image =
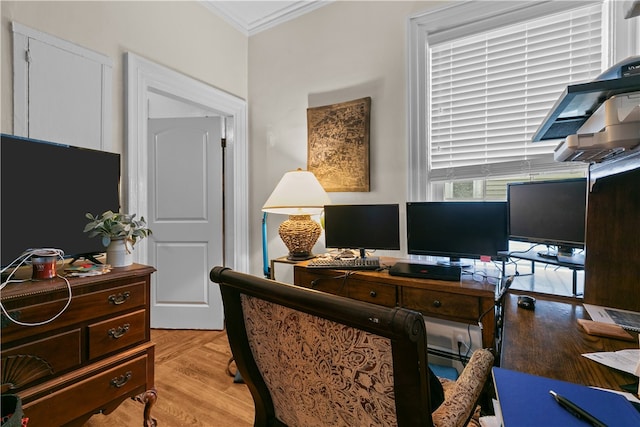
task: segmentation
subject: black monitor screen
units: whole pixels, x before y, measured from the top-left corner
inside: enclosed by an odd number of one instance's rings
[[[509,233],[512,240],[522,241],[571,248],[584,248],[587,195],[587,180],[583,178],[562,180],[514,183],[508,185],[509,223]]]
[[[326,248],[349,249],[360,249],[362,254],[364,249],[400,250],[399,215],[399,204],[371,204],[369,205],[328,205],[324,207],[325,239]]]
[[[457,261],[461,258],[480,259],[486,256],[496,260],[499,251],[508,251],[507,214],[507,204],[503,202],[408,202],[407,207],[407,241],[409,254],[448,257],[453,261]]]
[[[84,217],[87,212],[98,215],[108,210],[118,212],[119,205],[120,154],[74,147],[5,135],[1,137],[1,179],[0,183],[1,213],[0,226],[1,238],[0,259],[2,266],[7,266],[27,249],[46,248],[62,249],[68,257],[95,254],[106,251],[99,237],[91,238],[83,230],[89,220]]]

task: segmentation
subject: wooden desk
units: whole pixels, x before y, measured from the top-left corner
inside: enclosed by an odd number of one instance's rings
[[[535,311],[526,310],[517,307],[517,295],[509,293],[505,297],[505,317],[502,338],[501,367],[528,373],[586,385],[621,390],[621,385],[630,384],[637,380],[633,375],[622,373],[581,356],[582,353],[609,351],[615,351],[627,348],[638,348],[637,335],[635,343],[599,337],[586,334],[576,320],[581,318],[590,319],[581,302],[571,300],[557,301],[538,295]]]
[[[394,276],[389,275],[388,271],[349,271],[306,268],[306,261],[294,266],[294,283],[297,285],[368,302],[392,307],[397,306],[409,308],[422,312],[425,316],[444,319],[478,326],[480,320],[482,324],[482,345],[486,348],[495,348],[495,314],[494,305],[495,285],[484,282],[474,281],[464,276],[460,282],[455,282]],[[393,258],[381,258],[381,265],[393,265],[397,260]]]

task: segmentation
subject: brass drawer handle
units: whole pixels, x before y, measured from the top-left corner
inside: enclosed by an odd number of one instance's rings
[[[117,339],[121,337],[128,332],[129,328],[130,328],[130,324],[127,323],[122,326],[120,326],[117,328],[112,328],[108,330],[108,335],[112,338]]]
[[[376,291],[371,290],[369,295],[371,296],[369,297],[375,298],[377,295]]]
[[[440,302],[442,301],[436,300],[433,301],[433,306],[437,308],[441,307],[442,303]]]
[[[132,372],[128,370],[125,374],[115,378],[111,379],[110,384],[110,385],[114,387],[119,388],[123,387],[132,377]]]
[[[130,292],[128,291],[123,292],[125,293],[120,293],[116,295],[114,294],[110,295],[108,298],[109,303],[113,304],[114,305],[118,305],[122,304],[127,301],[130,297]]]

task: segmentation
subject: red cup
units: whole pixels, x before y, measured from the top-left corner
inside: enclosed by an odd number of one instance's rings
[[[33,274],[32,279],[37,280],[47,280],[56,277],[56,264],[57,256],[35,256],[31,258],[33,270]]]

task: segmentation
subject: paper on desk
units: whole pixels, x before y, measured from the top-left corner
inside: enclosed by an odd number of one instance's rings
[[[636,403],[640,404],[640,399],[639,399],[634,395],[632,393],[614,390],[605,388],[595,387],[590,387],[592,388],[606,391],[618,394],[623,396],[628,400],[634,403]]]
[[[640,359],[640,349],[627,349],[614,352],[606,352],[586,353],[581,355],[609,367],[629,373],[633,375],[640,376],[638,372],[638,362]]]
[[[632,311],[594,305],[588,304],[582,304],[590,316],[592,320],[605,323],[616,324],[625,329],[640,332],[640,313]]]

